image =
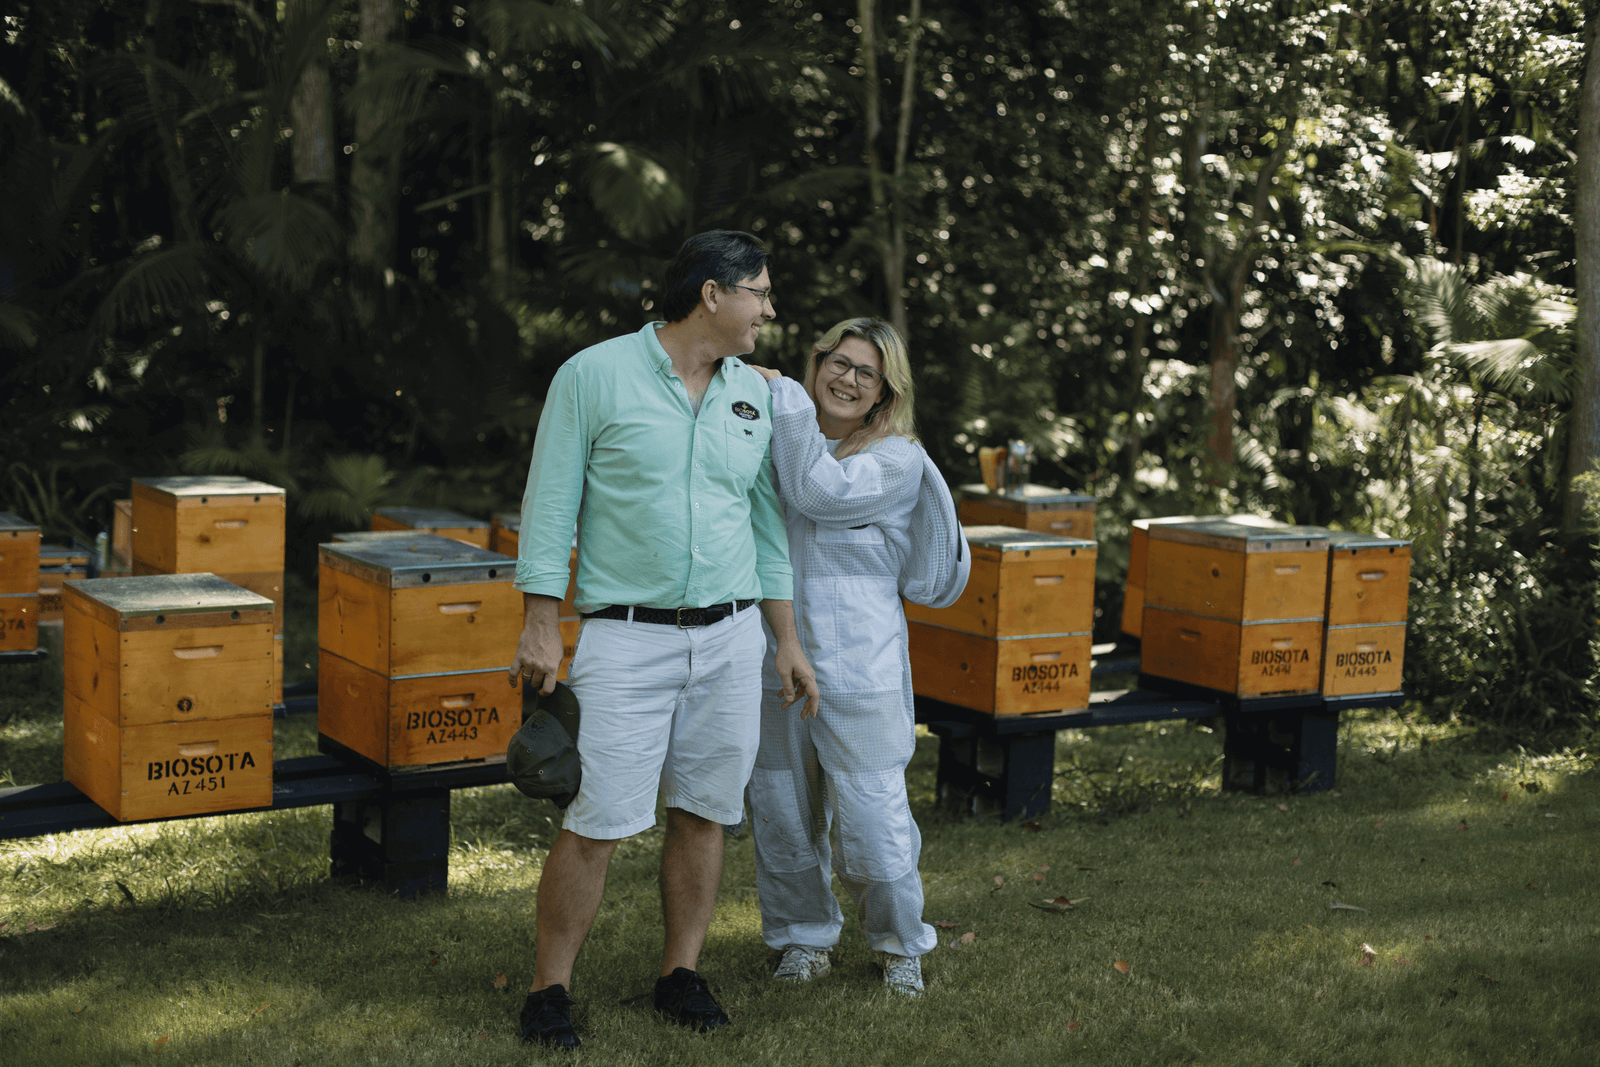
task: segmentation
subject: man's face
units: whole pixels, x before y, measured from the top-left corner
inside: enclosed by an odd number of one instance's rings
[[[718,310],[718,317],[727,316],[723,323],[727,332],[731,353],[746,354],[753,353],[761,325],[776,318],[771,295],[771,284],[768,270],[764,267],[759,274],[742,280],[724,291],[724,300]]]

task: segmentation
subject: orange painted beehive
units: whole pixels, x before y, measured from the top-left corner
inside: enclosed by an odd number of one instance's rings
[[[1148,527],[1145,604],[1142,620],[1141,673],[1243,696],[1316,692],[1320,686],[1328,556],[1327,531],[1311,527],[1261,527],[1221,519]]]
[[[991,525],[962,527],[972,552],[972,573],[962,597],[951,607],[939,610],[905,604],[914,692],[996,716],[1083,709],[1088,706],[1093,609],[1093,587],[1097,548],[1093,541]]]
[[[394,506],[377,508],[371,521],[372,531],[398,530],[408,529],[431,533],[485,549],[489,548],[490,527],[488,523],[447,509],[438,509]]]
[[[92,579],[70,583],[64,589],[64,776],[115,818],[126,821],[266,806],[272,800],[272,603],[266,599],[208,573]]]
[[[79,545],[68,546],[41,544],[39,548],[39,621],[43,623],[61,622],[63,618],[63,588],[66,582],[80,580],[88,576],[89,550]]]
[[[1407,541],[1371,534],[1330,531],[1326,632],[1323,662],[1322,692],[1326,697],[1396,693],[1401,692],[1408,603],[1411,544]]]
[[[446,538],[420,536],[406,539],[328,543],[320,547],[319,590],[319,731],[329,740],[391,771],[462,761],[503,759],[507,743],[521,722],[521,691],[508,685],[506,672],[523,625],[522,595],[512,587],[515,560]]]
[[[9,512],[0,512],[0,652],[25,652],[38,648],[39,595],[39,566],[40,528]]]
[[[981,483],[960,486],[958,516],[962,525],[1001,525],[1084,540],[1094,540],[1094,497],[1028,483],[1003,492],[992,492]]]

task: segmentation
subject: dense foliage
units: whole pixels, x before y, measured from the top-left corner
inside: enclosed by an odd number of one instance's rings
[[[1443,712],[1558,725],[1593,722],[1595,589],[1586,534],[1561,522],[1572,387],[1575,155],[1590,3],[1468,0],[1323,5],[1300,0],[1028,0],[553,0],[21,0],[8,6],[0,52],[0,443],[0,501],[63,536],[91,536],[132,475],[183,470],[244,471],[293,488],[291,566],[310,567],[303,546],[387,503],[442,504],[481,514],[515,506],[545,384],[572,351],[648,319],[654,277],[685,235],[717,225],[751,230],[771,242],[778,316],[755,359],[795,368],[815,334],[846,313],[903,315],[916,354],[925,442],[955,480],[975,480],[975,449],[1020,436],[1038,448],[1035,477],[1099,496],[1105,578],[1117,577],[1126,522],[1141,515],[1252,508],[1295,521],[1404,533],[1418,543],[1409,685]]]

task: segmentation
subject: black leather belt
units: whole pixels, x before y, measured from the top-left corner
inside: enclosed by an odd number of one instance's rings
[[[758,601],[750,599],[702,607],[684,607],[672,609],[664,609],[641,606],[612,606],[582,615],[587,619],[604,619],[627,620],[631,609],[633,621],[661,625],[671,625],[683,628],[703,626],[718,622],[739,611],[745,610],[755,605]]]

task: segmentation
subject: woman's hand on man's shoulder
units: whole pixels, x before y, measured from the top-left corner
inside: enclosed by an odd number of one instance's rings
[[[747,367],[758,374],[765,380],[769,382],[776,378],[782,377],[781,372],[772,369],[751,364],[746,364]]]

